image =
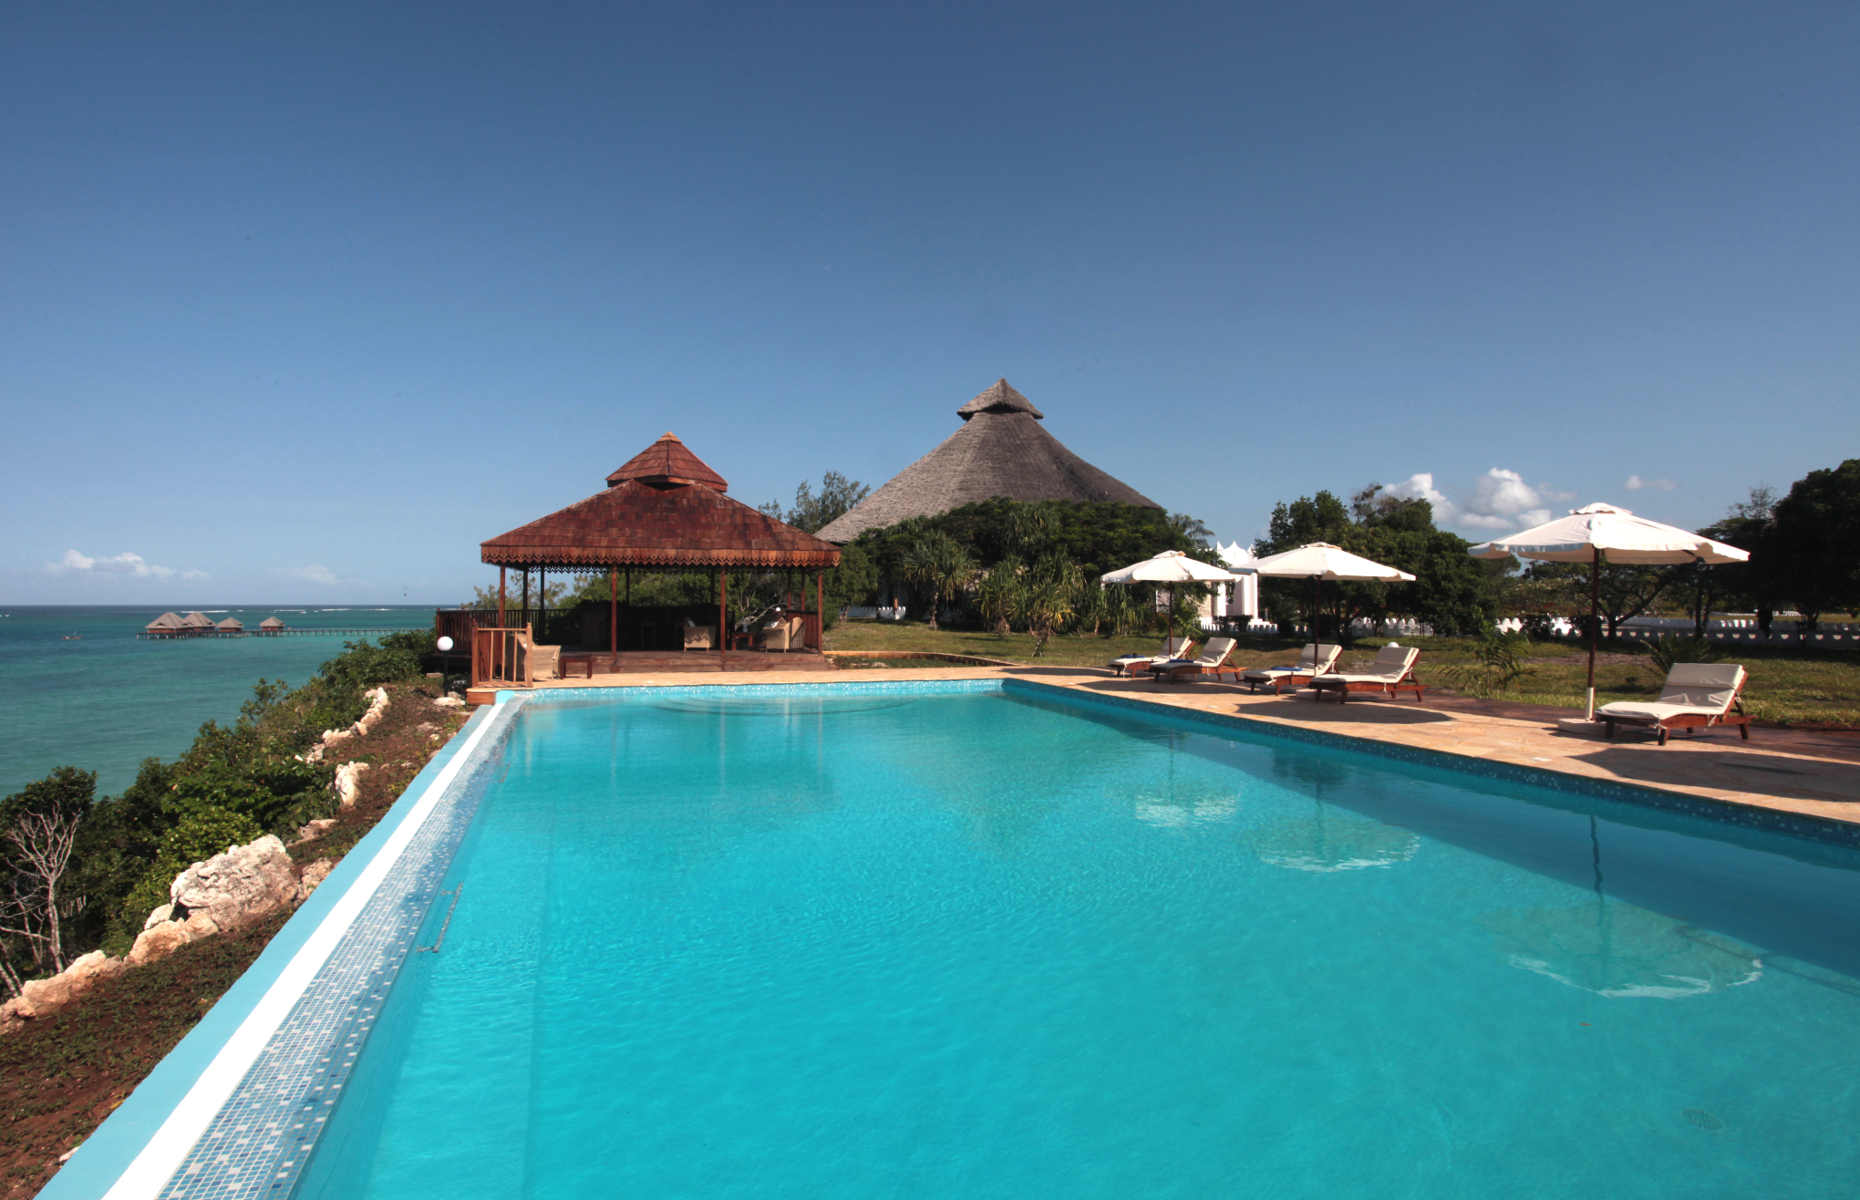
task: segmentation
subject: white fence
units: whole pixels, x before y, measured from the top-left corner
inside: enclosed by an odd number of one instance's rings
[[[851,621],[902,621],[905,617],[908,606],[847,606],[841,610],[841,619]]]

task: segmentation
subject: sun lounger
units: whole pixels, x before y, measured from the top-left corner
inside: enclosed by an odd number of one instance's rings
[[[1288,687],[1303,686],[1315,676],[1328,673],[1333,669],[1341,649],[1340,645],[1311,643],[1305,645],[1297,663],[1292,665],[1248,669],[1240,674],[1240,680],[1248,685],[1250,691],[1256,692],[1263,686],[1270,686],[1276,694]]]
[[[1172,637],[1165,640],[1163,653],[1154,656],[1140,655],[1126,655],[1112,661],[1108,666],[1116,675],[1133,675],[1148,672],[1155,666],[1187,655],[1194,643],[1193,639]]]
[[[1175,682],[1187,679],[1198,679],[1207,675],[1218,675],[1225,666],[1226,660],[1234,648],[1237,639],[1225,637],[1218,637],[1209,639],[1202,654],[1195,659],[1177,658],[1158,664],[1151,669],[1153,679]]]
[[[1356,672],[1337,672],[1313,677],[1309,685],[1320,697],[1333,692],[1341,702],[1346,702],[1349,694],[1380,694],[1394,699],[1400,689],[1412,690],[1419,702],[1425,688],[1414,679],[1413,666],[1420,654],[1419,649],[1391,643],[1381,648],[1369,669]]]
[[[559,662],[562,648],[558,645],[532,644],[527,648],[527,667],[531,681],[536,682],[558,679]]]
[[[1672,666],[1657,702],[1616,701],[1597,709],[1595,716],[1607,725],[1607,735],[1612,739],[1617,724],[1649,725],[1656,729],[1660,746],[1665,744],[1670,730],[1685,729],[1690,736],[1691,729],[1716,725],[1737,725],[1742,738],[1748,741],[1748,718],[1741,705],[1741,691],[1748,676],[1740,665],[1687,663]]]

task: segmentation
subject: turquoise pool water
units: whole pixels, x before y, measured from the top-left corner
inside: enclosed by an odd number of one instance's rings
[[[1021,694],[531,705],[445,886],[463,885],[440,952],[411,954],[298,1194],[320,1197],[873,1196],[1827,1196],[1850,1191],[1860,1156],[1850,1130],[1860,1111],[1860,860],[1850,851],[1352,754],[1045,701]]]

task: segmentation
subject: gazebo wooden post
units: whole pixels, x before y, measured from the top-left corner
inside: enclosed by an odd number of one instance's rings
[[[504,566],[500,566],[499,573],[498,604],[498,624],[500,628],[505,626],[506,620],[506,573],[508,569]]]
[[[527,566],[523,569],[521,588],[521,609],[524,622],[528,622],[530,611],[530,599],[529,570]]]
[[[610,652],[617,652],[618,571],[610,568]]]
[[[537,629],[541,629],[546,615],[546,567],[538,567],[538,589],[537,616],[534,624]],[[528,622],[528,613],[526,609],[526,625]]]
[[[728,633],[727,614],[727,576],[723,568],[719,567],[717,573],[719,588],[719,640],[720,668],[727,668]]]
[[[816,571],[816,640],[815,651],[821,651],[824,644],[824,595],[823,572]]]

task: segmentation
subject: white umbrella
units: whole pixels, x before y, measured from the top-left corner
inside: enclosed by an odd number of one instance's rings
[[[1101,575],[1101,584],[1124,584],[1138,582],[1183,583],[1188,582],[1230,582],[1236,578],[1233,572],[1195,559],[1180,551],[1171,550],[1163,552],[1151,558]]]
[[[1101,584],[1126,584],[1144,582],[1177,584],[1230,582],[1237,578],[1232,572],[1197,560],[1180,551],[1170,550],[1134,564],[1100,575]]]
[[[1261,576],[1300,578],[1309,578],[1312,582],[1311,633],[1313,643],[1321,641],[1318,630],[1318,592],[1320,581],[1415,581],[1414,575],[1351,553],[1329,543],[1317,542],[1256,560],[1251,567]]]
[[[1596,503],[1574,510],[1562,518],[1469,548],[1474,557],[1500,559],[1513,556],[1551,562],[1585,562],[1591,565],[1591,624],[1587,675],[1588,717],[1593,720],[1595,705],[1594,668],[1599,630],[1599,570],[1604,555],[1609,562],[1628,565],[1747,562],[1749,552],[1680,528],[1656,522],[1608,504]]]

